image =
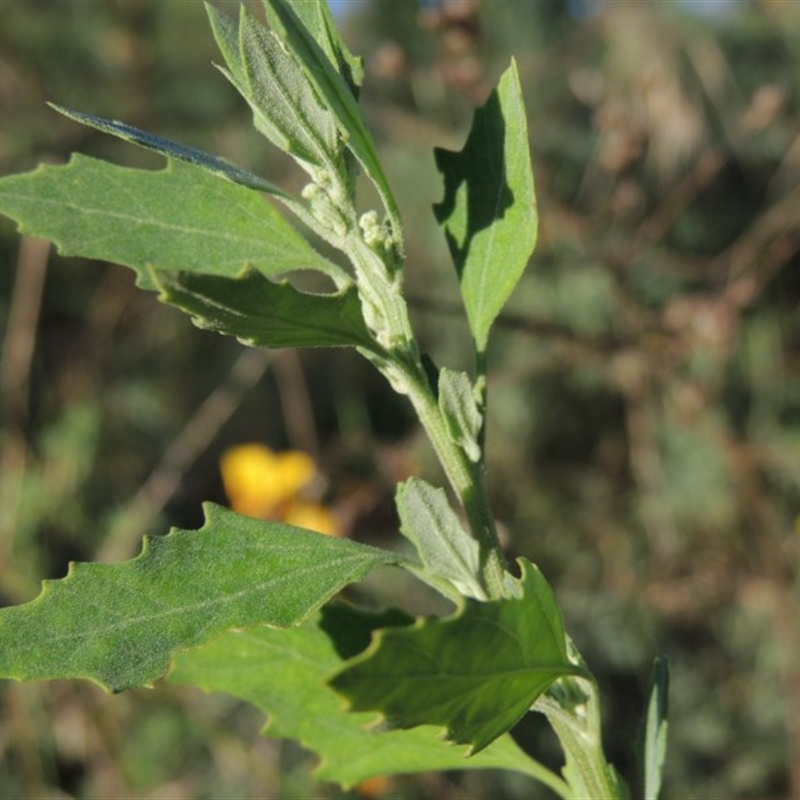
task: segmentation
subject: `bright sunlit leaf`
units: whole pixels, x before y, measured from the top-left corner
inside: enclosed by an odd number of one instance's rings
[[[186,162],[170,160],[164,170],[145,170],[122,167],[77,154],[64,166],[42,165],[30,173],[0,178],[0,212],[16,220],[22,232],[51,239],[63,255],[75,255],[122,264],[136,270],[138,286],[155,290],[151,269],[237,277],[248,263],[263,275],[276,276],[293,270],[311,269],[340,274],[340,270],[317,253],[260,194]]]
[[[28,680],[62,678],[86,678],[115,691],[148,684],[162,676],[175,652],[202,644],[231,629],[266,625],[285,627],[300,623],[349,583],[360,580],[377,565],[401,563],[402,559],[390,552],[297,528],[279,522],[254,520],[209,504],[205,506],[207,521],[200,531],[175,530],[166,537],[147,538],[140,556],[123,564],[73,564],[66,579],[45,582],[40,596],[30,603],[0,610],[0,677]]]
[[[516,64],[514,60],[486,104],[475,112],[472,126],[464,148],[458,153],[435,149],[436,164],[444,179],[444,197],[434,208],[436,218],[443,228],[456,268],[471,330],[478,350],[485,350],[491,326],[519,280],[533,252],[537,238],[538,217],[530,159],[525,108]]]

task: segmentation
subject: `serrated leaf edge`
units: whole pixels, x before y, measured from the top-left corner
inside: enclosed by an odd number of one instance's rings
[[[526,580],[534,571],[540,573],[538,566],[520,557],[517,562],[521,570],[521,578],[515,578],[509,574],[509,584],[513,586],[516,593],[515,597],[484,601],[467,600],[456,608],[456,612],[444,618],[432,617],[420,617],[409,627],[415,630],[421,630],[430,625],[454,621],[461,617],[468,609],[468,604],[476,602],[497,603],[519,602],[525,598],[523,588]],[[393,628],[381,628],[373,631],[371,643],[361,653],[346,661],[325,680],[330,685],[334,679],[349,668],[369,659],[378,651],[384,638],[392,632]],[[573,676],[593,680],[591,673],[585,667],[568,662],[563,664],[540,668],[526,667],[515,672],[558,669],[560,674],[552,679],[551,684],[562,677]],[[443,739],[456,746],[467,745],[466,757],[468,758],[483,750],[490,742],[478,748],[472,742],[457,739],[449,726],[427,723],[431,727],[443,730]],[[377,727],[383,725],[393,726],[392,719],[380,710],[375,710],[376,719],[366,727]],[[364,711],[354,709],[354,704],[344,695],[342,707],[346,712],[365,713]],[[560,609],[547,598],[549,606],[560,616]],[[566,636],[562,648],[565,662],[567,658]],[[546,582],[538,582],[537,586],[550,588]],[[536,591],[537,599],[542,596]],[[529,710],[534,709],[532,704]],[[499,736],[491,741],[498,740]]]

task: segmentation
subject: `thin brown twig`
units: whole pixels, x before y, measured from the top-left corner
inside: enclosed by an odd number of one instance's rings
[[[722,153],[718,149],[710,148],[701,153],[690,170],[661,201],[658,206],[640,225],[631,244],[631,252],[640,252],[643,245],[652,245],[662,240],[677,219],[688,207],[710,184],[726,163]]]
[[[22,427],[27,423],[29,392],[29,379],[35,344],[50,247],[50,242],[39,238],[26,236],[21,239],[14,289],[11,300],[0,371],[0,399],[3,405],[5,420]]]
[[[296,351],[290,350],[283,353],[275,360],[274,369],[287,435],[292,446],[303,450],[316,458],[318,454],[319,444],[310,394],[303,370],[303,364]]]
[[[22,237],[17,263],[17,267],[0,365],[0,407],[3,411],[3,420],[0,426],[0,519],[0,576],[3,575],[5,564],[13,545],[22,496],[22,492],[28,456],[26,430],[29,413],[29,383],[51,243],[42,238]]]
[[[2,709],[4,723],[12,732],[12,741],[9,749],[17,778],[26,797],[46,797],[51,796],[45,775],[45,767],[39,733],[37,729],[36,708],[41,701],[42,687],[35,685],[11,682],[4,692]]]
[[[795,189],[758,216],[750,226],[710,265],[710,273],[722,273],[729,282],[745,274],[753,275],[762,287],[774,274],[774,268],[780,266],[780,262],[771,264],[773,268],[768,271],[763,269],[762,257],[777,239],[794,230],[800,230],[800,189]]]

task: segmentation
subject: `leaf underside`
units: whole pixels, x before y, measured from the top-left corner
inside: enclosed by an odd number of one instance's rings
[[[253,109],[256,127],[277,146],[304,162],[324,167],[338,163],[342,147],[334,114],[321,100],[311,83],[306,78],[297,54],[285,46],[273,31],[265,29],[243,5],[240,9],[239,43],[240,50],[235,69],[243,71],[244,83],[240,81],[235,84]]]
[[[353,55],[339,36],[334,17],[326,0],[314,0],[310,3],[305,0],[290,0],[291,7],[301,22],[321,48],[334,68],[342,77],[356,99],[363,80],[363,68],[362,59]]]
[[[485,600],[485,595],[475,576],[480,574],[480,557],[478,544],[466,531],[449,504],[444,490],[435,488],[421,479],[412,477],[397,486],[396,503],[401,522],[401,531],[415,546],[428,573],[448,581],[464,595]]]
[[[460,446],[471,460],[477,462],[481,459],[480,433],[483,421],[482,415],[477,405],[473,388],[467,374],[446,368],[442,368],[439,374],[438,385],[438,394],[439,406],[453,441]]]
[[[299,291],[287,282],[275,283],[252,269],[235,279],[225,277],[177,272],[157,273],[155,279],[161,291],[161,300],[191,314],[199,327],[234,336],[247,345],[277,348],[288,347],[353,346],[374,350],[377,346],[364,323],[359,297],[353,284],[337,294],[311,294]]]
[[[350,701],[352,711],[380,711],[390,725],[405,728],[426,724],[446,726],[449,740],[469,744],[476,753],[511,728],[555,679],[565,675],[584,673],[568,661],[562,620],[550,588],[536,567],[521,559],[523,571],[518,598],[484,602],[468,600],[464,608],[448,619],[426,620],[411,627],[380,631],[371,646],[333,678],[330,684]]]
[[[109,120],[50,103],[50,107],[67,117],[80,123],[117,137],[125,141],[174,159],[183,161],[206,170],[216,176],[225,178],[237,184],[283,198],[287,197],[286,193],[277,186],[250,172],[224,159],[194,148],[189,147],[117,120]]]
[[[206,523],[200,531],[174,531],[165,537],[146,538],[141,555],[123,564],[72,564],[66,579],[45,582],[40,596],[30,603],[0,610],[0,676],[19,680],[85,678],[116,691],[151,683],[163,674],[175,652],[204,643],[233,628],[248,628],[261,625],[282,627],[298,625],[345,586],[364,577],[374,566],[400,562],[392,553],[275,522],[251,519],[206,503]]]

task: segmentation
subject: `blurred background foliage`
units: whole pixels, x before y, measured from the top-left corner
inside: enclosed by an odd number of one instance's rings
[[[491,490],[510,556],[525,554],[540,564],[558,593],[568,626],[602,685],[608,754],[629,779],[636,773],[634,742],[654,655],[669,655],[672,673],[670,740],[664,797],[800,798],[800,614],[800,3],[778,0],[731,2],[602,2],[598,0],[364,0],[346,5],[345,38],[368,60],[363,105],[404,212],[409,256],[407,287],[421,339],[438,363],[471,366],[454,274],[429,208],[442,192],[430,148],[461,149],[474,105],[483,102],[512,53],[518,60],[526,97],[541,217],[540,246],[492,341],[488,454]],[[199,525],[201,500],[224,502],[219,457],[229,446],[251,442],[309,452],[328,481],[314,487],[347,535],[389,547],[397,540],[392,500],[394,482],[413,472],[440,477],[408,409],[352,352],[259,353],[192,327],[186,318],[135,289],[128,270],[58,257],[0,218],[0,404],[0,603],[24,602],[36,595],[41,578],[61,577],[72,559],[116,560],[137,553],[142,534]],[[225,156],[294,189],[300,176],[252,130],[246,107],[209,63],[218,59],[200,2],[4,0],[0,13],[0,174],[19,172],[77,151],[154,169],[160,159],[60,117],[45,106],[47,100],[127,122]],[[470,773],[397,778],[348,793],[312,782],[310,757],[295,745],[260,738],[260,716],[235,702],[169,686],[112,697],[82,683],[1,686],[0,797],[283,798],[378,796],[402,798],[546,798],[547,791],[514,774]],[[543,726],[532,718],[514,733],[555,765],[559,757]],[[429,598],[403,583],[404,603],[424,609]]]

